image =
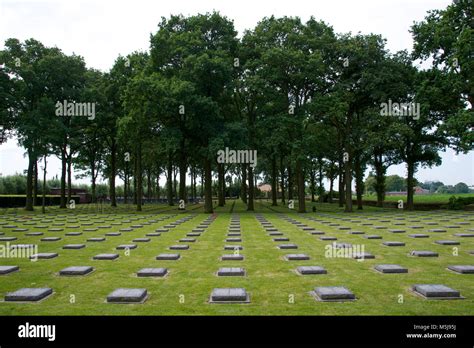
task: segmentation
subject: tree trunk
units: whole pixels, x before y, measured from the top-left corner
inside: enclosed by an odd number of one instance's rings
[[[223,164],[222,163],[218,163],[217,167],[218,171],[218,206],[223,207],[225,203],[224,200],[224,187],[225,189],[224,176],[225,176]]]
[[[318,190],[318,201],[321,203],[323,203],[325,190],[323,184],[323,164],[324,166],[323,158],[320,158],[318,161],[318,179],[319,183]]]
[[[349,157],[347,161],[345,161],[345,167],[344,165],[345,171],[344,179],[345,189],[345,212],[352,212],[352,170],[351,155],[349,152]]]
[[[293,174],[291,169],[291,165],[292,164],[288,165],[288,200],[293,200]]]
[[[249,164],[248,167],[248,194],[247,211],[254,211],[254,182],[253,169]]]
[[[282,204],[285,204],[285,168],[283,164],[283,158],[281,155],[280,160],[280,166],[281,184],[281,200]]]
[[[355,158],[355,170],[356,186],[357,208],[359,210],[363,210],[362,197],[364,187],[363,178],[363,170],[359,155],[358,154]]]
[[[137,161],[138,151],[135,151],[134,167],[133,184],[134,191],[133,194],[133,204],[137,205],[137,179],[136,175],[137,171]]]
[[[67,162],[67,186],[68,190],[67,197],[67,201],[69,204],[72,198],[72,152],[70,152]]]
[[[173,195],[174,197],[178,197],[177,184],[177,169],[175,166],[173,169]]]
[[[299,158],[296,163],[296,173],[298,188],[298,212],[301,213],[306,213],[305,204],[305,185],[304,172],[302,166],[302,162]]]
[[[34,200],[33,191],[33,177],[34,165],[36,161],[31,150],[29,150],[28,153],[28,165],[27,178],[26,197],[26,201],[25,210],[29,211],[33,211],[34,209],[34,205],[33,198]]]
[[[344,164],[342,158],[341,158],[339,162],[339,168],[338,183],[339,197],[338,202],[339,207],[343,207],[344,205],[345,194],[344,193]]]
[[[277,173],[277,169],[276,158],[274,154],[272,157],[272,179],[271,183],[272,201],[272,206],[277,206],[277,180],[278,182]]]
[[[167,170],[167,197],[169,207],[174,205],[173,198],[172,176],[172,160],[171,155],[170,153],[168,157]]]
[[[92,199],[92,203],[95,203],[96,201],[96,178],[95,167],[94,162],[92,162],[91,169],[91,185]]]
[[[374,165],[376,174],[376,181],[375,188],[377,195],[377,207],[383,207],[383,204],[385,196],[385,175],[386,169],[382,161],[382,156],[376,154],[375,157]]]
[[[147,199],[150,200],[152,199],[152,186],[151,169],[148,168],[147,171]]]
[[[408,160],[407,163],[407,200],[406,209],[409,210],[414,210],[414,181],[415,165],[412,160]]]
[[[126,173],[125,172],[124,181],[124,204],[128,204],[129,186],[128,174]]]
[[[66,148],[64,144],[63,147],[61,151],[61,175],[60,184],[61,188],[60,192],[61,196],[60,201],[60,207],[61,209],[65,209],[67,208],[66,203],[66,155]]]
[[[204,178],[205,176],[204,185],[204,193],[205,197],[204,212],[207,213],[213,213],[212,189],[212,173],[211,160],[206,157],[204,160]]]
[[[138,142],[137,151],[137,160],[136,173],[135,173],[137,185],[136,192],[137,200],[136,205],[137,203],[137,211],[142,211],[142,195],[143,197],[142,188],[143,190],[142,183],[142,159],[141,142]]]
[[[116,182],[116,170],[117,172],[116,165],[116,143],[115,139],[112,139],[111,154],[111,170],[109,182],[110,187],[109,190],[110,198],[112,207],[116,207],[117,206],[116,197],[116,186],[115,188]]]
[[[313,166],[314,165],[311,165],[310,176],[310,184],[311,198],[311,202],[315,202],[316,183],[315,172]]]
[[[330,186],[328,196],[328,203],[333,203],[333,191],[334,177],[332,176],[329,178],[330,182]]]
[[[33,167],[34,171],[33,180],[33,200],[34,204],[37,204],[38,188],[38,163],[36,159]]]
[[[46,183],[47,165],[47,157],[46,155],[42,158],[44,158],[43,178],[42,191],[42,213],[45,214],[46,192]]]
[[[184,150],[184,143],[182,146],[180,159],[179,168],[179,199],[183,200],[187,203],[188,199],[186,189],[186,174],[187,170],[186,159],[186,154]]]
[[[241,164],[242,179],[241,186],[241,196],[242,200],[246,205],[248,201],[248,200],[247,180],[247,171],[246,164]]]

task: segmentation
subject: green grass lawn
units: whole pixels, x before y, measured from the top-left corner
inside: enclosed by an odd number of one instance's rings
[[[273,207],[266,201],[257,202],[256,210],[290,239],[289,243],[298,244],[298,250],[280,250],[256,219],[254,213],[245,212],[245,206],[239,201],[228,201],[225,207],[216,207],[216,219],[188,250],[180,251],[181,259],[177,261],[158,261],[154,258],[161,253],[171,253],[168,247],[175,244],[209,215],[204,213],[201,205],[189,205],[186,212],[164,205],[145,205],[142,213],[136,213],[131,206],[121,206],[115,210],[107,207],[78,205],[75,210],[48,209],[48,214],[44,217],[37,208],[33,214],[20,209],[3,209],[0,222],[44,232],[43,236],[25,236],[25,232],[14,232],[0,224],[1,237],[14,236],[18,238],[14,243],[39,244],[39,252],[58,252],[60,257],[34,262],[24,259],[0,258],[0,265],[18,265],[21,271],[0,276],[0,315],[470,315],[474,314],[474,274],[459,274],[446,270],[447,265],[474,265],[474,256],[467,252],[474,249],[474,238],[454,237],[453,233],[466,232],[474,228],[474,215],[469,212],[446,211],[436,212],[409,212],[397,210],[371,208],[345,215],[336,205],[318,204],[316,213],[299,214],[283,206]],[[282,219],[279,212],[337,238],[339,242],[365,245],[365,251],[374,254],[376,258],[360,262],[352,259],[325,257],[325,246],[332,242],[324,241]],[[242,236],[242,249],[245,261],[220,261],[220,256],[233,251],[223,251],[227,231],[232,215],[240,217]],[[444,284],[461,292],[464,300],[426,300],[413,294],[410,290],[412,284]],[[217,287],[244,287],[250,294],[251,304],[207,304],[211,290]],[[318,286],[345,286],[358,297],[355,302],[335,303],[318,302],[308,293]],[[38,303],[15,303],[3,302],[4,294],[24,287],[51,287],[54,291],[53,295]],[[142,304],[109,304],[104,300],[115,288],[146,288],[150,297]],[[189,214],[194,218],[146,243],[137,243],[138,247],[128,255],[114,247],[124,244]],[[145,223],[164,216],[168,218],[114,237],[107,237],[105,242],[85,242],[88,237],[99,237],[105,234],[135,224]],[[68,266],[94,266],[95,272],[83,277],[59,277],[58,272]],[[381,274],[372,269],[375,264],[397,263],[410,269],[408,274]],[[139,278],[135,275],[138,270],[147,267],[167,267],[170,273],[164,278]],[[63,235],[70,231],[82,231],[91,225],[69,230],[68,225],[78,225],[86,221],[93,222],[93,226],[108,225],[112,227],[71,237]],[[336,223],[353,229],[383,236],[383,240],[367,240],[361,235],[351,235],[335,226],[331,227],[321,221]],[[304,276],[294,273],[295,267],[304,265],[318,265],[326,268],[329,274]],[[246,277],[217,277],[215,273],[219,267],[244,267],[247,273]],[[439,253],[439,258],[418,258],[407,256],[411,250],[431,250]],[[368,222],[393,228],[406,228],[406,233],[395,234],[361,225]],[[443,233],[429,233],[427,229],[456,224],[462,221],[470,223]],[[312,258],[308,261],[284,261],[283,256],[289,253],[306,253]],[[117,253],[121,256],[116,261],[97,261],[90,258],[99,253]],[[458,256],[453,255],[453,246],[444,246],[433,243],[440,239],[459,240]],[[52,232],[34,226],[65,222],[64,231]],[[382,241],[401,241],[406,243],[406,247],[387,247],[382,245]],[[86,248],[78,250],[63,250],[62,245],[84,243]],[[55,242],[40,242],[40,238],[59,235],[62,240]],[[431,238],[415,239],[407,236],[412,233],[428,233]],[[423,225],[423,230],[411,230],[408,225]],[[427,221],[438,222],[439,226],[426,226]],[[135,219],[117,226],[110,224]],[[391,222],[370,221],[371,217]],[[346,217],[360,222],[342,221]],[[319,218],[318,222],[310,221],[308,217]],[[27,225],[33,218],[37,225]],[[396,227],[397,222],[407,223]],[[422,220],[430,216],[433,220]],[[399,303],[401,294],[404,302]]]
[[[468,193],[464,194],[438,194],[414,195],[414,203],[438,203],[447,204],[452,196],[461,197],[474,197],[474,193]],[[389,196],[385,196],[385,201],[398,202],[401,198],[406,204],[406,195],[400,196]],[[363,200],[374,201],[378,200],[376,195],[364,195]]]

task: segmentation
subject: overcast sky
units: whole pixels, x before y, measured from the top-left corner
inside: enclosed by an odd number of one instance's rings
[[[126,55],[136,50],[148,51],[150,34],[155,33],[161,17],[167,17],[171,14],[191,15],[215,10],[234,20],[235,26],[240,36],[245,29],[253,28],[260,19],[266,16],[298,16],[305,20],[312,16],[333,26],[336,32],[371,33],[381,34],[387,41],[387,48],[393,52],[404,49],[412,50],[412,39],[409,29],[413,22],[422,20],[428,10],[445,8],[451,1],[447,0],[290,0],[170,0],[166,1],[140,0],[129,1],[109,0],[81,1],[77,0],[45,1],[0,0],[0,48],[7,38],[14,37],[22,41],[29,38],[35,38],[47,46],[57,46],[67,54],[75,53],[84,57],[87,66],[106,71],[110,69],[118,55]],[[420,181],[439,180],[447,184],[455,184],[461,181],[474,186],[474,153],[456,156],[449,150],[442,154],[443,162],[441,166],[430,169],[421,169],[416,176]],[[7,175],[23,171],[27,166],[27,161],[23,156],[24,150],[15,145],[17,141],[13,139],[0,146],[0,174]],[[48,163],[48,178],[60,173],[60,161],[52,157]],[[407,175],[403,165],[389,167],[388,174]]]

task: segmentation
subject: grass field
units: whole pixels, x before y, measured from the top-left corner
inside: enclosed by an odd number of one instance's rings
[[[281,250],[256,219],[256,213],[247,213],[241,201],[228,201],[225,207],[217,207],[214,221],[188,250],[179,251],[181,259],[177,261],[158,261],[154,258],[161,253],[170,253],[169,246],[182,243],[178,241],[209,216],[200,205],[189,206],[185,212],[167,206],[145,205],[142,213],[136,213],[131,206],[114,209],[78,205],[75,210],[61,210],[50,207],[45,217],[38,209],[32,214],[20,209],[4,209],[0,218],[1,237],[18,237],[13,243],[38,244],[40,252],[55,252],[60,255],[54,259],[33,261],[23,258],[0,258],[0,265],[18,265],[21,271],[0,276],[0,315],[474,315],[474,274],[456,274],[445,268],[450,265],[474,265],[474,239],[452,236],[459,232],[474,233],[474,215],[470,212],[443,211],[429,212],[416,212],[371,208],[345,215],[336,205],[318,204],[316,213],[298,214],[283,206],[271,207],[267,201],[258,202],[255,210],[288,238],[290,243],[298,244],[298,250]],[[338,237],[337,241],[365,245],[365,251],[375,255],[375,259],[359,261],[349,258],[325,258],[325,246],[330,243],[284,220],[281,216],[289,216],[330,236]],[[415,284],[444,284],[461,292],[464,300],[426,300],[412,293],[409,288]],[[309,293],[317,286],[345,286],[356,295],[357,301],[338,303],[317,302]],[[244,287],[249,293],[251,302],[247,304],[211,304],[207,302],[212,289],[222,287]],[[55,293],[38,303],[12,303],[3,301],[5,294],[23,287],[51,287]],[[106,296],[117,288],[146,288],[150,296],[144,304],[106,304]],[[123,250],[114,250],[120,244],[126,244],[185,216],[193,216],[190,220],[146,243],[135,243],[139,246],[127,256]],[[231,216],[240,216],[242,243],[225,243]],[[87,276],[71,277],[58,276],[58,272],[68,266],[93,266],[96,270]],[[165,278],[138,278],[135,272],[144,267],[168,267],[169,273]],[[408,274],[382,274],[373,270],[374,265],[393,263],[408,267]],[[224,245],[241,244],[244,261],[221,261],[219,256],[233,252],[224,250]],[[300,276],[294,271],[296,266],[315,265],[326,267],[327,275]],[[245,267],[246,277],[218,277],[214,274],[221,267]],[[129,227],[135,223],[144,226],[100,242],[86,242],[89,237],[102,237],[106,233]],[[354,235],[339,229],[343,225],[362,232],[383,236],[382,240],[365,239],[362,235]],[[407,255],[412,250],[430,250],[440,253],[438,258],[418,258]],[[285,261],[282,256],[291,253],[306,253],[312,258],[306,261]],[[98,253],[117,253],[121,256],[115,261],[91,260]],[[25,231],[15,232],[9,225],[45,233],[41,236],[26,236]],[[460,240],[460,245],[454,247],[435,244],[435,240]],[[85,243],[86,248],[78,250],[63,250],[63,244]],[[407,243],[405,247],[389,247],[382,245],[382,241],[399,241]],[[442,228],[449,225],[456,225],[460,228],[448,228],[442,233],[427,232],[431,228]],[[430,238],[416,239],[409,237],[410,233],[428,233]],[[49,236],[60,236],[61,240],[53,242],[44,242],[39,239]],[[69,231],[83,231],[81,236],[64,236]],[[63,228],[63,231],[51,232],[41,226]],[[389,228],[405,229],[406,233],[390,233]],[[89,232],[83,230],[105,225],[110,227]],[[422,229],[410,229],[410,225],[421,225]],[[389,229],[373,229],[378,224]],[[341,226],[328,226],[336,222]],[[313,222],[308,217],[319,219]]]
[[[440,203],[445,204],[449,202],[449,200],[452,196],[459,197],[474,197],[474,193],[467,193],[465,194],[434,194],[418,195],[414,195],[414,203]],[[385,196],[386,201],[396,202],[402,199],[406,204],[406,195],[401,196]],[[374,201],[378,200],[376,195],[364,195],[363,198],[365,200]]]

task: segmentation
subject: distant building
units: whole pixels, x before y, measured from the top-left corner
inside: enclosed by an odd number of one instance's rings
[[[79,202],[82,203],[89,203],[91,202],[91,198],[90,194],[88,194],[86,189],[72,188],[71,191],[71,195],[75,196],[79,196],[80,200]],[[61,189],[59,188],[51,188],[50,193],[52,195],[61,195]],[[66,187],[65,193],[66,191],[66,197],[68,194],[68,190]]]

